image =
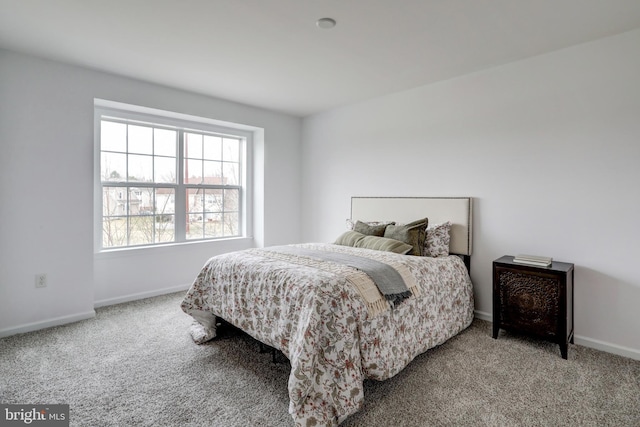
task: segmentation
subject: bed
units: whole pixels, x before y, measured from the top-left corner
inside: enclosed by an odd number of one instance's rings
[[[312,243],[252,249],[215,256],[204,265],[181,304],[182,309],[194,319],[190,333],[197,344],[215,338],[217,322],[221,319],[239,328],[263,343],[281,351],[291,362],[289,382],[289,410],[297,426],[335,426],[363,407],[363,379],[384,380],[393,377],[418,355],[443,343],[469,326],[473,318],[473,290],[468,271],[472,249],[472,198],[351,197],[351,214],[346,231],[333,243]],[[424,230],[421,219],[427,219],[430,226]],[[392,278],[383,287],[378,284],[388,278]]]

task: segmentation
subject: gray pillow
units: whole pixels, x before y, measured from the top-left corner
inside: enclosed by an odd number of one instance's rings
[[[391,221],[361,221],[368,225],[372,226],[373,225],[382,225],[395,224],[395,222]],[[348,230],[354,230],[355,222],[356,224],[357,220],[353,220],[349,218],[347,218],[345,223],[347,231]]]
[[[412,246],[412,250],[407,253],[410,255],[422,256],[426,235],[426,229],[428,225],[428,219],[424,218],[404,225],[388,225],[385,230],[384,237],[404,242]]]
[[[388,224],[370,225],[358,220],[355,224],[353,230],[354,231],[367,235],[383,237],[386,228]],[[394,224],[396,223],[391,223]]]
[[[347,231],[337,238],[335,244],[354,247],[376,250],[392,252],[400,254],[405,254],[412,250],[412,246],[403,242],[389,238],[366,235],[353,231]]]

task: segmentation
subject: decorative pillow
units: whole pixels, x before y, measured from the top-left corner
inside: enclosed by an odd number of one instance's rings
[[[368,221],[364,223],[370,226],[383,225],[395,224],[395,222],[385,221]],[[349,230],[354,230],[355,225],[357,221],[355,222],[351,219],[346,219],[346,229]]]
[[[426,229],[428,225],[428,219],[424,218],[401,226],[397,225],[388,225],[385,231],[384,237],[404,242],[412,246],[412,250],[407,253],[410,255],[414,255],[421,256],[424,248],[424,243],[426,239]]]
[[[426,230],[426,236],[425,245],[423,253],[424,256],[436,257],[447,256],[449,255],[450,234],[451,222],[448,221],[444,223],[429,225]]]
[[[375,250],[392,252],[400,254],[405,254],[414,248],[413,247],[403,242],[388,238],[366,235],[353,231],[347,231],[337,238],[335,244]]]
[[[361,221],[357,221],[354,226],[353,231],[355,231],[367,235],[375,236],[379,237],[383,237],[387,224],[385,223],[378,225],[370,225]]]
[[[366,235],[364,238],[357,243],[356,247],[397,253],[400,254],[406,254],[412,250],[412,246],[403,242],[389,238]]]
[[[339,236],[334,243],[338,245],[355,247],[357,242],[363,238],[364,234],[353,231],[347,231]]]

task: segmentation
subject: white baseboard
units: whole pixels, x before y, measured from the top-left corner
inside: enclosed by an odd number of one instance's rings
[[[143,299],[177,292],[189,290],[190,285],[180,285],[173,287],[150,291],[138,293],[117,297],[98,300],[94,302],[94,308],[97,308],[112,305]]]
[[[640,350],[622,346],[598,340],[591,338],[578,335],[574,335],[574,342],[576,344],[595,349],[637,360],[640,360]]]
[[[90,310],[92,311],[54,318],[13,327],[0,330],[0,338],[7,337],[13,335],[30,332],[51,327],[58,326],[92,318],[96,316],[95,310]],[[177,292],[189,290],[190,285],[180,285],[178,286],[151,291],[127,295],[125,296],[95,301],[94,308],[117,304]]]
[[[71,323],[94,318],[96,314],[94,310],[92,310],[87,312],[64,316],[37,322],[30,323],[18,326],[0,330],[0,338],[23,333],[32,332],[38,330]]]
[[[492,322],[492,314],[475,310],[474,313],[476,318],[487,321]]]
[[[574,344],[618,355],[636,360],[640,360],[640,350],[622,346],[579,335],[574,335]],[[492,314],[475,310],[474,313],[476,318],[487,321],[492,322]]]

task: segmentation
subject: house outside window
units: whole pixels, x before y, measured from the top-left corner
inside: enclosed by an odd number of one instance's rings
[[[99,250],[171,244],[205,240],[223,239],[246,236],[246,223],[249,216],[246,200],[250,190],[247,185],[248,147],[251,142],[251,133],[242,130],[211,125],[205,118],[202,122],[179,120],[175,118],[145,114],[119,109],[96,106],[95,112],[96,134],[96,150],[99,154],[97,179],[100,195],[96,197],[100,231]]]

